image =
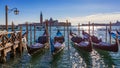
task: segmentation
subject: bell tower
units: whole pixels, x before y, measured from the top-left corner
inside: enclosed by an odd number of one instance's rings
[[[43,16],[41,11],[40,14],[40,23],[43,24]]]

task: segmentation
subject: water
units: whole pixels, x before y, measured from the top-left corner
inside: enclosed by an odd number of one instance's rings
[[[120,68],[120,63],[119,65],[120,59],[120,48],[119,46],[119,51],[115,53],[116,52],[110,52],[99,50],[93,49],[93,51],[89,53],[78,49],[74,48],[70,42],[69,43],[69,50],[68,48],[68,44],[67,31],[65,37],[65,42],[66,46],[62,52],[56,56],[55,57],[51,56],[50,50],[45,50],[41,52],[39,52],[32,56],[29,56],[26,51],[24,51],[23,56],[20,57],[17,53],[17,56],[14,58],[13,58],[8,59],[6,63],[4,64],[0,64],[0,68]],[[106,37],[105,35],[105,31],[95,31],[95,33],[98,37],[102,37],[102,38],[104,42]],[[36,38],[44,33],[43,32],[43,31],[37,31]],[[54,34],[58,31],[52,31],[51,34],[52,32],[52,37],[56,35]],[[78,33],[75,30],[78,28],[74,29],[74,31],[74,32]],[[107,42],[109,42],[109,37],[106,39],[108,39]],[[113,44],[114,43],[114,39],[112,39]],[[33,39],[32,42],[34,42],[34,38],[31,39]],[[32,31],[32,36],[34,36],[33,33]],[[27,41],[30,42],[30,41],[31,40]],[[9,58],[9,56],[7,57]]]

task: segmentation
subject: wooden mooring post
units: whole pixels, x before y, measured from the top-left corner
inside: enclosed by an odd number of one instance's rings
[[[92,27],[93,27],[92,31],[92,35],[94,35],[94,23],[92,23]]]
[[[16,55],[15,52],[16,52],[16,49],[14,48],[14,46],[11,46],[11,49],[12,49],[11,57],[14,57]],[[14,31],[14,24],[12,20],[12,31]],[[12,39],[12,43],[14,43],[15,39],[14,39],[14,36],[11,36],[13,39]],[[15,33],[15,32],[14,32]],[[14,45],[14,44],[13,44]]]
[[[108,29],[107,28],[107,24],[106,27],[106,43],[107,41],[107,33]]]
[[[65,26],[65,22],[64,25],[64,38],[65,36],[65,29],[66,31]]]
[[[36,25],[34,23],[34,43],[36,40]]]
[[[80,37],[80,22],[78,25],[78,34]]]
[[[46,20],[46,26],[45,26],[48,38],[47,39],[49,43],[49,37],[48,26],[48,20]]]
[[[22,26],[20,26],[20,31],[19,42],[19,47],[20,55],[22,55]]]
[[[50,29],[50,33],[49,34],[51,38],[51,31],[52,33],[51,28],[52,30],[51,21],[49,25],[51,25],[49,27]]]
[[[30,24],[30,45],[32,45],[32,24]]]
[[[88,32],[90,36],[90,21],[88,24]]]
[[[14,31],[14,24],[12,20],[12,31]]]
[[[27,31],[26,37],[27,42],[28,40],[28,22],[26,22],[26,33]]]
[[[111,21],[110,23],[110,33],[111,31]],[[110,38],[110,45],[111,43],[111,35],[109,36]]]
[[[69,49],[69,27],[68,20],[66,20],[67,26],[67,30],[68,42],[68,51]]]

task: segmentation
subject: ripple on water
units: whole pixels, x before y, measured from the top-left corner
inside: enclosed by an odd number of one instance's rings
[[[66,45],[65,49],[58,55],[56,56],[58,57],[53,58],[51,55],[50,50],[47,50],[43,52],[39,52],[31,57],[29,58],[28,56],[22,57],[18,57],[20,56],[15,57],[15,61],[14,59],[9,59],[9,61],[8,62],[4,64],[0,64],[0,67],[3,68],[27,68],[25,67],[32,68],[120,68],[120,46],[119,48],[119,52],[116,53],[112,52],[108,52],[100,50],[93,49],[93,51],[89,53],[85,53],[84,51],[80,51],[73,47],[72,46],[70,43],[70,48],[68,51],[68,46]],[[66,44],[68,44],[67,41]]]

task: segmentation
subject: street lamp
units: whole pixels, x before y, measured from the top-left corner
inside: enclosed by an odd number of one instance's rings
[[[6,27],[6,31],[8,31],[8,12],[14,11],[15,16],[16,15],[19,14],[19,10],[16,9],[18,8],[9,9],[7,5],[5,7],[5,15]]]

